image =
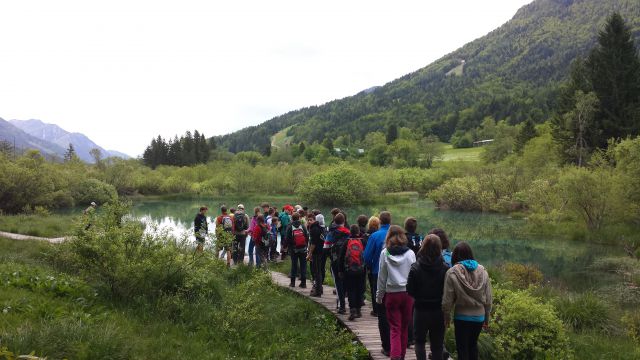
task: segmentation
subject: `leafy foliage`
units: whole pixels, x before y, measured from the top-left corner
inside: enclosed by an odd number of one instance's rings
[[[179,138],[170,139],[168,142],[160,136],[151,140],[151,144],[146,149],[143,155],[143,160],[145,164],[153,168],[159,165],[166,165],[187,166],[207,162],[209,158],[211,149],[215,149],[215,145],[212,141],[208,142],[203,134],[196,129],[193,134],[189,131]]]
[[[367,178],[353,168],[345,167],[334,167],[323,172],[318,173],[313,176],[306,179],[299,185],[296,191],[304,201],[314,204],[328,205],[338,205],[360,203],[370,201],[373,193],[373,187]]]

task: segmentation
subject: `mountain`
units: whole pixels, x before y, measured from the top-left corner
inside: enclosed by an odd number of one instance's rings
[[[16,150],[31,149],[36,149],[46,156],[52,158],[61,157],[65,150],[61,147],[57,145],[33,136],[20,129],[4,119],[0,118],[0,141],[5,141],[9,143],[13,146],[15,142]]]
[[[585,56],[595,44],[598,32],[613,11],[619,11],[632,29],[638,45],[640,42],[640,0],[536,0],[518,10],[514,17],[499,28],[425,67],[376,89],[368,89],[350,97],[290,112],[255,126],[215,138],[216,143],[233,152],[249,150],[263,151],[268,145],[273,135],[287,128],[286,135],[292,137],[294,142],[320,142],[326,138],[334,139],[342,135],[350,136],[352,140],[360,140],[370,131],[384,131],[391,124],[409,127],[426,135],[435,135],[445,142],[455,135],[477,128],[486,116],[514,124],[530,119],[537,123],[547,120],[554,109],[559,83],[566,79],[572,62],[578,57]]]
[[[34,119],[28,120],[10,120],[10,123],[28,134],[41,140],[55,145],[63,149],[62,155],[69,145],[73,144],[76,153],[79,158],[87,163],[95,161],[89,152],[92,149],[97,148],[101,150],[104,157],[119,157],[127,159],[128,155],[115,151],[108,151],[98,145],[90,139],[85,134],[68,132],[57,125],[45,123],[40,120]]]

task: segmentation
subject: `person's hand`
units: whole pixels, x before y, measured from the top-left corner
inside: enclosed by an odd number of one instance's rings
[[[306,261],[311,261],[312,259],[312,255],[310,254],[308,254],[306,258],[308,260]]]
[[[482,330],[488,331],[489,329],[489,324],[487,320],[485,320],[482,327],[484,329]]]
[[[451,323],[450,319],[445,319],[445,329],[448,329],[450,325],[450,321]]]

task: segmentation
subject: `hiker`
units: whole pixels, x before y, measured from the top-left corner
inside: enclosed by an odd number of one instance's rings
[[[408,243],[408,247],[417,255],[418,251],[420,250],[422,241],[422,237],[417,233],[417,228],[418,224],[416,219],[413,217],[408,217],[404,223],[405,236],[407,237]]]
[[[417,258],[417,254],[420,249],[422,241],[422,237],[417,233],[417,228],[418,224],[416,218],[412,217],[409,217],[405,219],[404,225],[405,235],[408,241],[408,246],[414,253]],[[414,333],[413,322],[411,321],[409,325],[408,340],[409,347],[415,344],[414,337]]]
[[[363,303],[363,290],[365,273],[364,256],[363,257],[364,248],[362,242],[360,230],[358,225],[355,224],[350,227],[350,236],[342,248],[339,261],[340,269],[339,277],[344,280],[344,285],[348,298],[350,315],[348,319],[351,321],[361,317],[361,307]]]
[[[487,328],[492,304],[492,293],[490,280],[487,272],[484,267],[475,260],[470,246],[465,242],[460,242],[455,247],[452,254],[452,260],[453,266],[447,272],[445,278],[442,306],[446,329],[449,325],[451,320],[451,312],[453,308],[453,313],[457,354],[457,359],[464,360],[478,360],[478,350],[477,341],[483,327]]]
[[[433,228],[428,234],[434,234],[440,238],[442,246],[442,255],[445,262],[449,267],[452,267],[451,259],[452,257],[452,253],[450,249],[450,242],[448,237],[446,233],[443,229],[439,228]]]
[[[412,313],[413,299],[408,294],[406,290],[407,281],[412,264],[416,261],[415,254],[407,247],[407,239],[402,227],[395,225],[389,228],[385,242],[385,249],[380,253],[378,280],[376,298],[377,304],[384,304],[390,330],[390,359],[405,359],[408,342],[408,331]]]
[[[281,237],[280,246],[280,250],[281,260],[284,261],[286,257],[288,249],[287,250],[286,233],[287,228],[291,222],[290,214],[293,208],[289,205],[285,205],[282,209],[282,211],[279,215],[280,229],[280,239]]]
[[[92,225],[92,223],[96,208],[97,208],[97,204],[96,203],[92,201],[88,207],[84,210],[83,209],[83,214],[85,218],[86,222],[85,228],[84,229],[85,231],[89,229]]]
[[[224,204],[220,209],[221,213],[216,219],[216,228],[222,228],[222,230],[229,233],[233,233],[233,217],[232,213],[227,213],[227,208]],[[227,266],[230,266],[231,262],[231,250],[228,246],[221,249],[223,253],[223,256],[226,255]]]
[[[249,231],[248,232],[252,239],[254,240],[253,235],[255,228],[257,224],[257,218],[261,213],[261,207],[254,207],[254,215],[251,220],[249,227]],[[254,259],[255,241],[250,241],[249,240],[248,249],[249,258],[248,262],[249,266],[254,266]],[[256,250],[255,252],[255,262],[256,266],[259,266],[259,257]]]
[[[261,211],[262,209],[262,214],[264,217],[266,223],[267,218],[269,215],[269,211],[271,208],[269,204],[264,202],[260,205]]]
[[[279,229],[280,225],[278,212],[273,208],[271,208],[269,218],[270,216],[270,223],[267,224],[270,226],[271,235],[271,239],[268,254],[268,258],[270,262],[276,262],[278,257],[277,250],[277,245]]]
[[[380,226],[380,220],[377,216],[373,216],[369,218],[366,227],[366,231],[363,236],[363,245],[366,249],[369,237],[375,232],[379,230]],[[365,262],[366,268],[367,278],[369,282],[371,295],[371,299],[375,300],[375,290],[377,286],[377,278],[372,280],[371,268]],[[374,300],[372,303],[372,310],[370,314],[372,316],[377,316],[376,305]],[[366,291],[366,283],[365,287],[364,291]]]
[[[307,252],[309,240],[309,235],[305,226],[301,223],[299,213],[293,213],[292,217],[292,221],[287,230],[287,241],[290,252],[292,265],[291,268],[291,280],[290,287],[294,287],[299,265],[300,273],[300,288],[306,288]]]
[[[328,252],[331,262],[331,273],[335,283],[336,293],[338,296],[337,304],[338,314],[346,314],[345,305],[345,297],[344,280],[338,276],[340,270],[339,255],[344,245],[351,234],[349,229],[344,226],[344,222],[345,220],[343,214],[338,213],[334,219],[333,224],[330,228],[325,239],[325,248],[328,248]]]
[[[205,206],[200,207],[199,211],[194,220],[194,231],[197,245],[196,250],[198,252],[203,252],[204,246],[205,241],[208,234],[208,224],[206,214],[209,209]]]
[[[366,264],[371,270],[370,282],[373,289],[373,299],[376,299],[377,293],[380,258],[380,254],[385,247],[385,242],[391,223],[391,214],[387,211],[380,213],[379,217],[381,225],[379,230],[370,235],[367,242],[364,255]],[[385,356],[389,356],[390,352],[390,339],[389,326],[386,315],[385,306],[378,303],[374,300],[373,305],[378,318],[378,327],[382,343],[382,352]]]
[[[246,246],[246,240],[248,232],[250,222],[249,218],[244,211],[245,209],[243,204],[239,204],[237,207],[237,211],[234,213],[233,230],[235,236],[235,240],[233,244],[233,260],[234,264],[238,264],[243,263],[244,259],[244,255]]]
[[[324,276],[326,269],[325,265],[326,261],[323,249],[324,243],[324,217],[320,214],[314,217],[311,213],[308,218],[310,238],[310,243],[309,252],[306,259],[311,262],[311,268],[313,275],[313,284],[310,296],[317,297],[321,297],[323,293],[323,288]]]
[[[440,238],[436,235],[430,234],[425,237],[418,252],[417,262],[412,265],[406,287],[409,294],[414,300],[414,309],[413,320],[416,360],[426,360],[426,337],[428,332],[432,359],[449,359],[449,354],[444,352],[444,337],[445,333],[444,316],[442,309],[442,299],[446,272],[449,268],[442,258],[442,248]]]
[[[271,231],[269,227],[266,223],[263,215],[260,214],[256,216],[256,224],[253,228],[251,235],[251,239],[254,244],[256,252],[256,267],[260,268],[261,267],[266,271],[268,268],[268,253],[272,239],[271,235]]]

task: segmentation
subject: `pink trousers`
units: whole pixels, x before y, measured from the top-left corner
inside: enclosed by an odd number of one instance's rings
[[[390,355],[392,359],[405,358],[408,339],[408,332],[409,324],[412,319],[413,298],[410,297],[407,292],[400,292],[396,293],[385,293],[385,302],[386,314],[390,329]]]

